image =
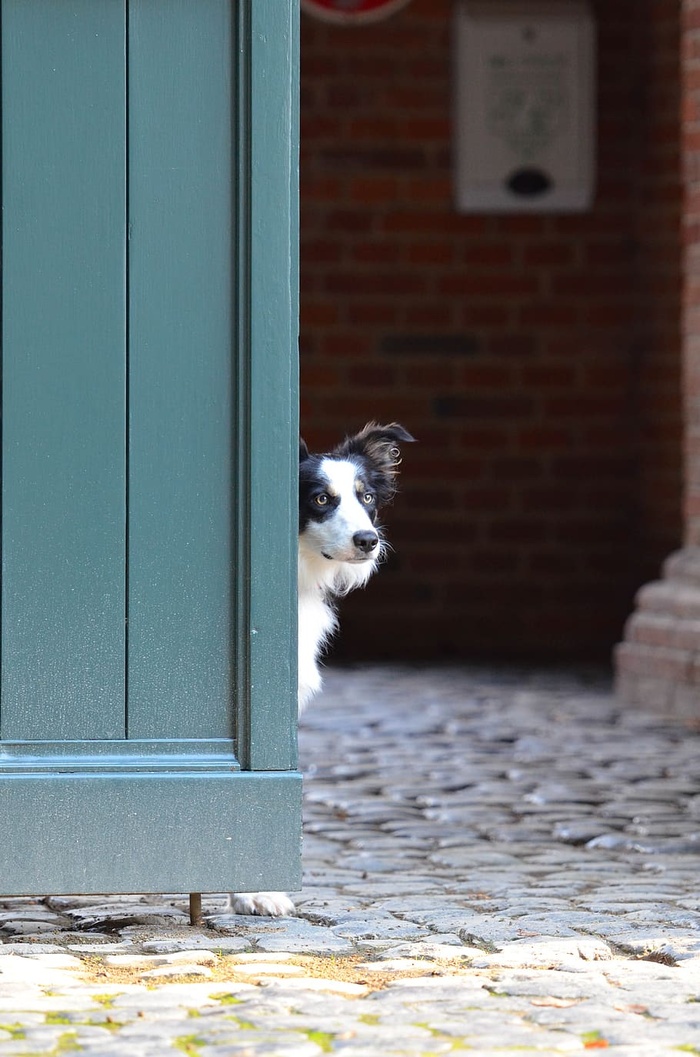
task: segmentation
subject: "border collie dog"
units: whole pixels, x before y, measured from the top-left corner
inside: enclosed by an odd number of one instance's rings
[[[310,454],[304,441],[300,440],[299,471],[298,632],[298,702],[300,712],[321,687],[318,657],[337,626],[334,600],[367,583],[380,562],[386,549],[377,519],[379,509],[393,498],[401,457],[399,444],[414,441],[413,437],[399,424],[380,425],[371,421],[359,433],[348,437],[330,453],[320,455]],[[239,914],[286,915],[294,912],[293,902],[283,893],[237,893],[229,898],[231,911]]]
[[[311,456],[304,442],[300,441],[299,550],[298,568],[299,636],[299,710],[321,689],[321,679],[317,662],[320,652],[337,626],[333,600],[365,585],[378,566],[385,549],[377,522],[378,509],[392,498],[396,488],[395,482],[401,459],[399,445],[414,439],[403,427],[395,423],[385,426],[369,423],[356,435],[349,437],[329,454]]]

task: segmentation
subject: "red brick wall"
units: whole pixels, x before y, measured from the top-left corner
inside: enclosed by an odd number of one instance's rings
[[[687,472],[685,504],[686,544],[695,547],[700,546],[700,0],[684,0],[683,81],[683,141],[686,188],[683,233],[685,247],[684,330],[684,350]]]
[[[682,314],[681,295],[683,259],[681,227],[683,205],[681,147],[681,22],[679,0],[645,0],[646,10],[640,20],[642,53],[640,88],[640,146],[635,233],[639,246],[638,292],[640,307],[637,326],[637,362],[631,378],[631,392],[634,400],[639,491],[637,496],[638,554],[635,576],[643,581],[659,575],[659,562],[679,545],[682,534],[683,461],[682,456],[681,374]]]
[[[403,489],[387,519],[396,555],[366,590],[344,601],[339,653],[357,656],[583,655],[604,652],[618,639],[637,584],[650,577],[679,539],[678,281],[677,5],[669,0],[602,0],[597,4],[599,57],[599,180],[595,208],[581,215],[458,215],[452,206],[450,140],[450,1],[415,0],[402,12],[378,26],[349,29],[302,18],[302,424],[308,442],[321,450],[370,418],[398,419],[421,440],[405,452]]]

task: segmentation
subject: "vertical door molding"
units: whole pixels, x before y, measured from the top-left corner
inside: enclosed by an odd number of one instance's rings
[[[239,185],[236,239],[239,365],[237,457],[238,505],[250,513],[241,523],[254,528],[238,539],[238,561],[247,589],[240,598],[238,655],[244,660],[238,670],[238,757],[243,768],[281,770],[296,766],[296,590],[297,534],[288,527],[297,525],[298,427],[296,400],[289,397],[298,391],[297,193],[298,173],[298,5],[287,0],[258,0],[238,5],[237,50],[240,57],[237,126]],[[289,578],[269,574],[274,569],[290,569]]]

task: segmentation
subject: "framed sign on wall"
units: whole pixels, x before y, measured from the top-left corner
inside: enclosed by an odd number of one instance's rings
[[[466,212],[571,212],[589,209],[594,198],[596,129],[595,100],[595,21],[588,0],[463,0],[455,6],[454,39],[454,86],[455,184],[457,209]]]

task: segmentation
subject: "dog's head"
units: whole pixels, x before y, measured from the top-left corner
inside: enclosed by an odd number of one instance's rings
[[[300,493],[299,527],[301,543],[304,547],[328,560],[353,564],[376,563],[381,554],[381,540],[377,524],[378,509],[392,498],[396,489],[396,478],[401,460],[400,444],[413,441],[413,437],[397,422],[386,425],[369,423],[358,433],[347,438],[331,452],[320,455],[310,454],[304,441],[300,440]]]

